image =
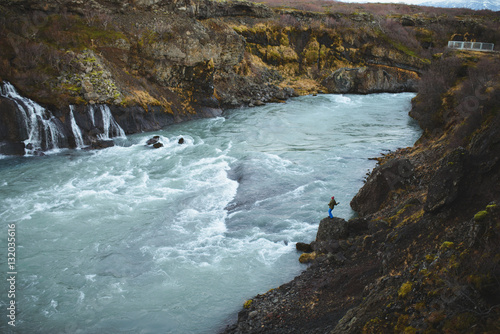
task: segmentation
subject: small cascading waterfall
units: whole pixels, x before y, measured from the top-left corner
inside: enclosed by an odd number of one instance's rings
[[[94,105],[90,105],[89,110],[89,116],[93,127],[94,125],[95,127],[95,110],[93,106]]]
[[[15,89],[13,85],[8,82],[4,82],[0,92],[2,96],[15,102],[17,106],[28,138],[24,141],[25,145],[25,153],[28,155],[33,155],[39,152],[61,148],[60,143],[68,140],[57,122],[57,119],[52,113],[33,101],[20,95]]]
[[[75,106],[71,105],[69,114],[70,120],[69,124],[66,126],[48,110],[31,100],[22,96],[18,93],[13,85],[8,82],[4,82],[0,87],[0,96],[9,99],[15,103],[17,107],[17,112],[18,124],[21,134],[21,141],[24,141],[25,151],[25,155],[38,155],[42,152],[69,147],[68,140],[74,137],[76,148],[85,148],[84,134],[77,122],[75,116]],[[101,134],[96,137],[100,140],[110,140],[115,137],[126,137],[125,132],[116,121],[111,113],[109,106],[105,105],[91,105],[89,108],[89,118],[92,127],[100,129]]]
[[[76,148],[82,149],[81,148],[85,147],[85,146],[81,130],[77,124],[74,115],[74,107],[75,106],[71,105],[70,106],[71,127],[75,140]]]
[[[103,124],[103,134],[99,135],[99,139],[104,140],[108,140],[114,137],[126,137],[124,130],[117,123],[111,113],[109,106],[105,105],[99,105],[98,107],[101,112]]]

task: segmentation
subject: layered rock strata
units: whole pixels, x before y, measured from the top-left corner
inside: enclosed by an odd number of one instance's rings
[[[76,124],[81,125],[84,142],[93,141],[88,116],[88,105],[107,105],[118,123],[127,133],[156,130],[171,123],[221,114],[223,109],[259,105],[271,102],[282,102],[293,96],[326,92],[359,93],[413,91],[420,71],[427,66],[429,61],[388,43],[382,31],[374,30],[370,21],[351,14],[346,20],[337,14],[274,10],[261,4],[242,1],[120,1],[94,0],[86,2],[77,0],[44,1],[15,0],[0,4],[0,80],[13,84],[20,94],[40,104],[60,120],[68,136],[66,147],[74,147],[76,141],[69,126],[70,105],[74,106]],[[0,139],[4,145],[19,148],[25,138],[12,129]],[[22,126],[9,110],[9,102],[3,100],[6,109],[0,109],[0,121],[15,128]],[[347,27],[335,29],[319,22],[335,22],[341,19],[350,21]],[[364,33],[356,35],[349,25],[358,27]],[[4,148],[3,153],[21,151]]]

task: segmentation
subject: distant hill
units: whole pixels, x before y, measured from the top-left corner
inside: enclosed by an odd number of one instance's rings
[[[428,1],[420,4],[420,5],[427,6],[439,7],[450,8],[467,8],[475,10],[486,10],[484,9],[495,11],[500,11],[500,2],[496,0],[444,0],[442,1]]]

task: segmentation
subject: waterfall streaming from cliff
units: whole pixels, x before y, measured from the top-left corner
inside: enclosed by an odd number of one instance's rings
[[[71,129],[72,127],[73,135],[74,135],[76,148],[82,148],[85,146],[81,130],[77,124],[74,115],[74,106],[70,104]]]
[[[59,149],[73,147],[73,139],[76,148],[85,148],[85,142],[93,142],[97,139],[107,141],[117,137],[122,139],[126,138],[126,134],[114,118],[108,105],[92,105],[84,107],[84,111],[76,116],[77,110],[74,105],[69,105],[69,114],[62,110],[60,118],[54,116],[50,110],[46,109],[28,98],[21,96],[10,82],[0,83],[0,97],[11,100],[14,104],[9,114],[10,120],[16,129],[15,139],[10,138],[5,142],[16,143],[18,148],[15,154],[22,154],[23,148],[26,155],[40,155],[47,151],[58,152]],[[81,128],[78,122],[86,126]]]
[[[126,137],[124,130],[117,123],[111,113],[109,106],[105,105],[97,105],[100,111],[102,116],[103,126],[103,134],[99,135],[99,139],[104,140],[108,140],[114,137]],[[91,115],[95,115],[95,111],[93,106],[90,106],[90,111]],[[91,118],[95,121],[95,116]]]
[[[93,105],[90,105],[89,110],[89,117],[91,121],[93,127],[94,125],[95,127],[95,110]]]
[[[60,144],[67,139],[60,127],[61,123],[52,113],[35,102],[22,96],[17,92],[12,84],[5,82],[1,90],[1,96],[9,99],[15,102],[18,108],[18,112],[23,122],[27,139],[24,141],[26,154],[29,155],[36,154],[37,152],[51,150],[61,148]]]

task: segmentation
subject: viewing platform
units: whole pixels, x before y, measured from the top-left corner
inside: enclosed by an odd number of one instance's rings
[[[463,50],[484,51],[494,51],[494,45],[493,43],[473,42],[453,41],[449,41],[448,44],[448,48],[455,49]]]

